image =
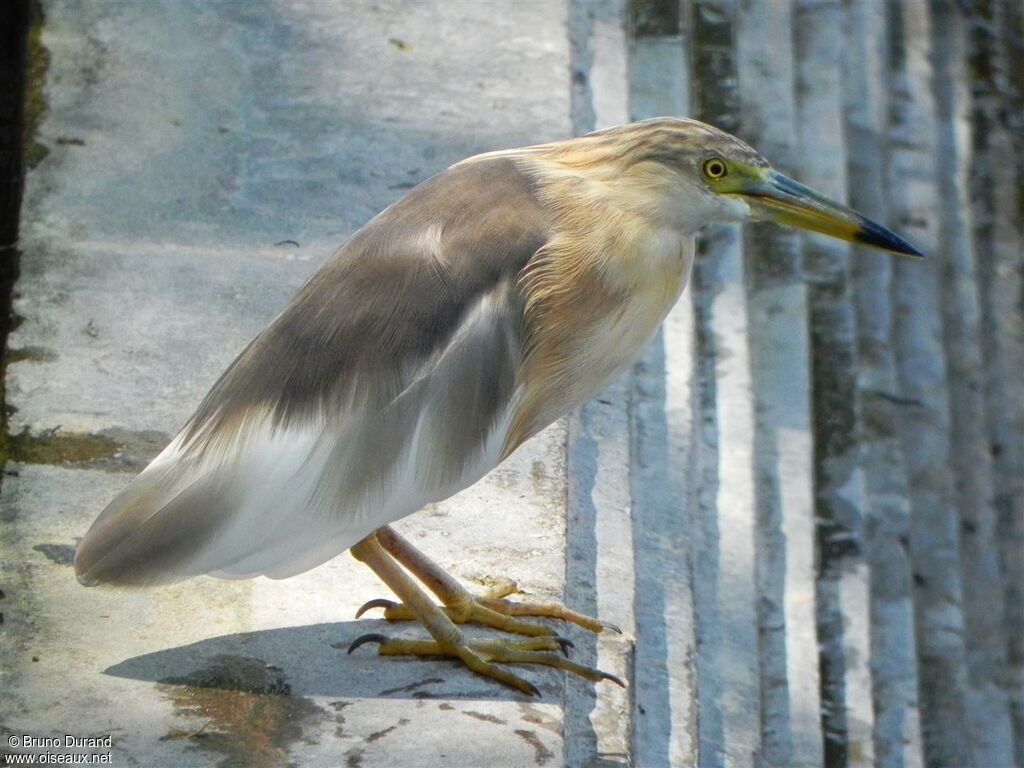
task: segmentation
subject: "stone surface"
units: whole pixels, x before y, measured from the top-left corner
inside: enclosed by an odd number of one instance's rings
[[[41,0],[46,69],[33,103],[46,105],[36,128],[21,220],[21,268],[5,380],[11,438],[0,503],[0,730],[2,734],[112,736],[112,765],[333,766],[888,766],[1020,763],[1024,750],[1022,410],[1020,159],[1021,14],[1016,0],[980,4],[812,0],[742,3],[732,0],[524,0],[161,2]],[[369,630],[416,636],[418,628],[350,617],[364,600],[389,595],[368,570],[345,555],[292,580],[228,582],[205,578],[146,592],[80,588],[70,568],[76,536],[185,419],[219,373],[344,237],[419,181],[470,153],[552,139],[658,114],[693,114],[752,141],[785,171],[901,230],[929,251],[925,263],[897,262],[877,252],[768,228],[713,227],[702,238],[691,285],[638,365],[577,413],[548,429],[473,488],[398,523],[402,532],[473,588],[510,576],[531,596],[561,600],[621,626],[621,636],[563,628],[576,642],[575,657],[628,678],[626,691],[535,668],[522,671],[544,694],[530,701],[445,661],[379,659],[369,647],[346,655],[350,640]]]

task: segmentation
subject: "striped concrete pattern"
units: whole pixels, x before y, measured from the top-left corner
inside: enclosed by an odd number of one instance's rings
[[[780,169],[904,231],[930,255],[924,264],[900,262],[842,243],[761,226],[707,232],[689,296],[667,324],[659,346],[635,373],[626,406],[643,415],[631,434],[634,475],[647,479],[650,434],[660,429],[675,437],[661,444],[659,459],[674,458],[663,488],[679,489],[677,533],[683,567],[676,600],[687,608],[674,632],[691,659],[671,727],[638,748],[638,764],[761,765],[1024,766],[1024,666],[1021,588],[1024,583],[1024,329],[1022,325],[1021,156],[1024,29],[1019,4],[800,0],[760,3],[694,0],[677,5],[639,1],[632,6],[633,117],[669,111],[684,97],[686,113],[731,129],[763,151]],[[687,78],[670,97],[643,86],[644,74],[679,59]],[[647,484],[633,499],[638,526],[652,495]],[[693,407],[685,416],[669,405],[673,393]],[[676,46],[655,65],[653,52]],[[668,743],[648,756],[642,749]]]

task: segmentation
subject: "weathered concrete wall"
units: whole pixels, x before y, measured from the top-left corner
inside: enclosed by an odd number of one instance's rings
[[[1024,274],[1023,15],[1016,0],[991,0],[968,9],[950,0],[530,0],[526,2],[100,2],[44,0],[30,87],[32,148],[21,218],[21,269],[6,360],[7,448],[0,541],[0,722],[5,733],[113,735],[113,765],[273,765],[1024,766]],[[622,636],[570,631],[579,658],[629,678],[628,691],[526,669],[545,697],[529,703],[446,662],[398,661],[342,651],[353,637],[380,625],[348,620],[358,604],[382,592],[372,575],[346,557],[286,582],[205,580],[145,593],[81,590],[68,567],[77,534],[181,423],[222,368],[339,241],[409,187],[463,156],[661,114],[695,115],[752,141],[781,169],[905,233],[929,252],[926,262],[905,262],[841,243],[764,226],[713,228],[703,236],[691,286],[640,363],[599,398],[530,443],[478,486],[400,523],[403,530],[471,585],[502,576],[622,626]]]

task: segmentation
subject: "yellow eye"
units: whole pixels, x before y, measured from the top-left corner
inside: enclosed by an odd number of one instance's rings
[[[703,163],[703,171],[706,177],[712,180],[718,180],[724,178],[728,172],[727,166],[723,160],[714,156]]]

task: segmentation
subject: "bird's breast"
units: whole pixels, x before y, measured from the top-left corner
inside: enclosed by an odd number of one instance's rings
[[[506,455],[522,441],[594,396],[616,376],[640,358],[659,326],[684,289],[693,262],[693,238],[658,238],[648,251],[622,249],[594,262],[592,268],[572,270],[572,282],[541,275],[540,287],[527,285],[541,294],[530,320],[530,348],[519,371],[517,406],[505,444]],[[557,273],[565,269],[554,260],[555,266],[543,265]]]
[[[692,260],[692,240],[688,250],[686,241],[677,241],[674,252],[656,257],[657,265],[648,270],[615,305],[606,307],[604,311],[583,320],[580,334],[573,345],[579,376],[580,401],[589,399],[615,376],[634,363],[641,357],[660,325],[685,288]]]

